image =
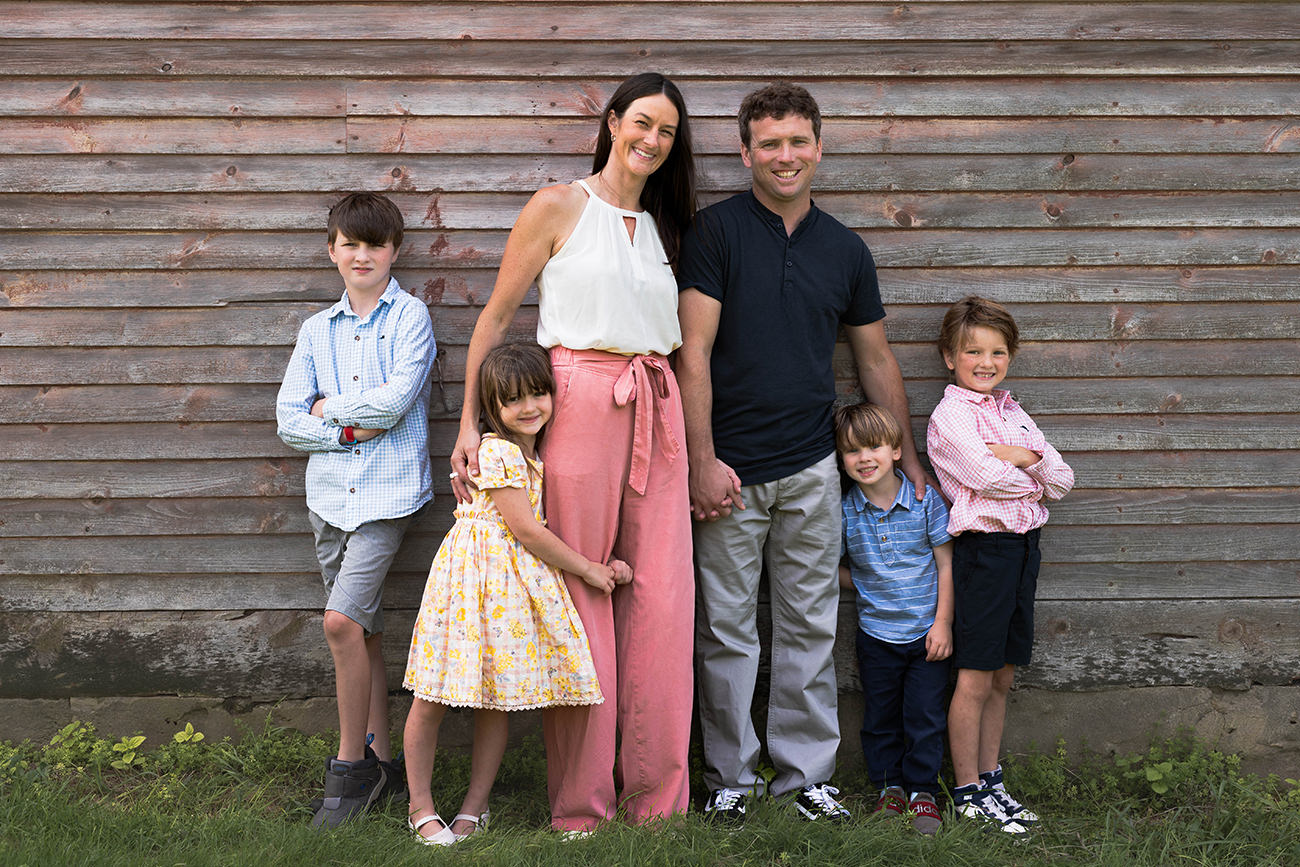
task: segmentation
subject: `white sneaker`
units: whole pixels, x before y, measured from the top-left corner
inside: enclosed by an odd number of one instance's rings
[[[744,821],[746,814],[746,798],[749,793],[745,790],[722,787],[712,791],[703,811],[706,819],[725,824],[739,824]]]
[[[850,819],[850,812],[832,796],[840,794],[838,789],[825,783],[806,786],[800,791],[795,801],[795,807],[804,818],[813,821],[823,819],[833,822],[844,822]]]
[[[980,789],[968,795],[954,806],[957,817],[979,821],[990,827],[995,827],[1004,832],[1016,835],[1027,833],[1027,827],[1008,815],[1000,803],[993,795],[991,789]]]
[[[1007,815],[1015,821],[1025,825],[1033,825],[1039,821],[1039,817],[1019,802],[1007,792],[1004,786],[998,785],[991,788],[992,794]]]

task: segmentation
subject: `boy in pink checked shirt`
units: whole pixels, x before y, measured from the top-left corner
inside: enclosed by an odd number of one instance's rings
[[[1007,696],[1013,683],[1016,666],[1030,663],[1033,638],[1033,607],[1040,561],[1039,530],[1049,517],[1043,501],[1060,499],[1074,484],[1073,472],[1007,390],[998,389],[1018,348],[1018,329],[1010,313],[998,303],[970,295],[950,307],[941,326],[938,348],[955,379],[930,417],[927,435],[928,454],[944,492],[952,502],[948,531],[954,538],[953,571],[955,605],[953,667],[959,671],[947,721],[956,786],[952,794],[957,815],[982,821],[1013,834],[1024,834],[1038,818],[1005,791],[999,759]]]

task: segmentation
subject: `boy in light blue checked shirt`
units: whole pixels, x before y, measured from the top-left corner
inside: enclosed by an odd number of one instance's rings
[[[388,724],[388,692],[381,648],[383,627],[381,597],[386,574],[413,515],[433,498],[428,441],[429,372],[437,351],[427,305],[401,289],[389,273],[403,237],[402,214],[390,200],[375,193],[353,193],[330,210],[327,227],[329,252],[346,288],[338,303],[308,319],[302,326],[277,399],[278,434],[287,445],[310,454],[306,476],[306,498],[328,600],[322,621],[335,668],[340,735],[338,755],[326,762],[325,797],[316,803],[312,827],[332,828],[368,809],[380,795],[394,796],[404,790],[402,767],[392,760]]]
[[[947,532],[948,512],[938,492],[930,487],[919,504],[911,482],[894,467],[900,457],[903,432],[891,414],[878,407],[864,403],[837,408],[834,419],[837,447],[844,471],[853,483],[842,499],[843,551],[849,565],[840,567],[841,584],[856,591],[859,617],[856,646],[865,704],[861,738],[869,779],[880,792],[875,812],[898,815],[910,812],[914,828],[927,835],[937,833],[942,821],[935,801],[943,752],[953,619],[952,542]]]

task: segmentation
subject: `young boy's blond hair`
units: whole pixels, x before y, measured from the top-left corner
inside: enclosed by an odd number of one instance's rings
[[[871,448],[881,445],[887,445],[895,449],[902,448],[903,434],[901,427],[889,412],[874,404],[863,402],[857,404],[840,406],[835,410],[833,420],[837,449],[843,452],[865,447]]]

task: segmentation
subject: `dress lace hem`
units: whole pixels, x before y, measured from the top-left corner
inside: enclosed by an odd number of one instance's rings
[[[603,696],[585,700],[559,700],[522,704],[514,704],[510,705],[486,703],[475,703],[456,700],[450,700],[443,697],[411,690],[415,697],[422,700],[434,702],[450,707],[461,708],[509,711],[538,710],[553,707],[569,707],[592,706],[604,703]]]

